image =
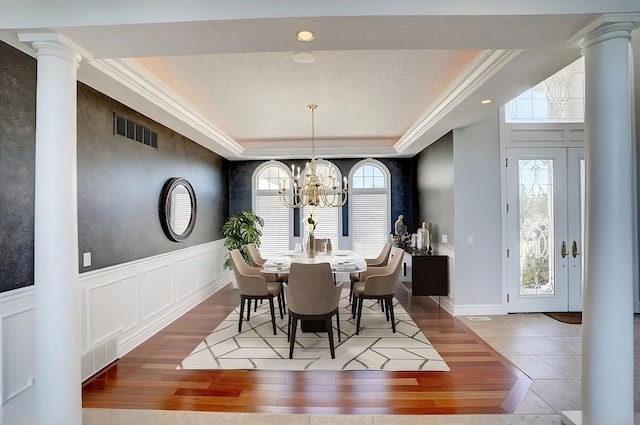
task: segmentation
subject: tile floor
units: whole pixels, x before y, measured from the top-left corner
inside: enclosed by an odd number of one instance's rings
[[[580,410],[581,325],[564,324],[541,314],[513,314],[502,316],[492,316],[487,320],[473,320],[478,318],[458,317],[462,321],[533,380],[529,390],[513,415],[431,415],[427,416],[305,415],[250,414],[189,412],[177,411],[152,411],[97,409],[84,409],[83,425],[198,425],[202,424],[217,425],[253,424],[324,425],[334,424],[347,425],[496,425],[560,425],[559,412],[565,410]],[[636,314],[635,323],[636,359],[640,359],[640,351],[637,338],[640,334],[640,320]],[[640,393],[640,373],[635,370],[636,393]],[[636,397],[636,412],[640,410],[639,397]],[[636,423],[640,423],[640,418],[636,415]]]

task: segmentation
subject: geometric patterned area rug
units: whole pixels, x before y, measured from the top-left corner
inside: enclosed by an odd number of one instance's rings
[[[287,340],[287,314],[281,320],[275,301],[277,335],[273,335],[268,301],[260,305],[256,313],[252,310],[249,322],[243,321],[242,333],[238,333],[239,306],[179,364],[178,369],[250,369],[273,370],[368,370],[411,371],[450,371],[449,367],[400,304],[394,298],[394,313],[396,321],[396,334],[392,333],[391,323],[386,321],[386,316],[376,301],[366,300],[363,308],[360,333],[355,336],[355,319],[351,318],[351,307],[348,301],[349,289],[343,289],[339,306],[341,342],[338,342],[335,315],[332,320],[334,331],[335,359],[331,359],[327,333],[302,332],[299,321],[293,359],[288,359],[289,347]]]

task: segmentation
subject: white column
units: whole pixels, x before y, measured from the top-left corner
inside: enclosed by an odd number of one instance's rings
[[[77,209],[77,165],[76,161],[77,129],[77,70],[81,57],[75,51],[56,41],[47,41],[47,37],[20,36],[22,41],[31,41],[36,51],[37,64],[35,187],[34,262],[36,350],[36,416],[38,425],[82,425],[82,417],[80,314],[77,290],[78,280]]]
[[[634,407],[633,260],[633,165],[631,104],[633,100],[630,49],[632,23],[615,23],[605,25],[591,32],[582,42],[585,65],[586,224],[582,362],[582,423],[586,425],[634,425]]]

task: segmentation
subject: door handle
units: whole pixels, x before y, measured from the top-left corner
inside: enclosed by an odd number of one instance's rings
[[[576,258],[576,256],[580,255],[579,251],[578,253],[577,244],[575,240],[572,243],[572,254],[573,258]]]
[[[568,255],[567,250],[567,246],[565,241],[562,241],[561,248],[561,256],[563,259]]]

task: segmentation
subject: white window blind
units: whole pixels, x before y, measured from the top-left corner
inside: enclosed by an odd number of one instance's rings
[[[350,176],[352,187],[350,198],[351,241],[352,249],[361,253],[367,258],[377,257],[384,245],[389,240],[390,224],[390,186],[391,176],[388,169],[382,162],[372,159],[366,159],[355,165]]]
[[[289,250],[291,211],[288,207],[283,206],[277,193],[267,193],[263,194],[259,193],[255,195],[255,213],[259,216],[264,219],[264,226],[262,230],[261,244],[259,248],[262,256],[265,257],[273,256],[283,252]]]
[[[379,254],[382,248],[389,238],[389,213],[388,196],[387,192],[354,191],[351,193],[350,203],[352,221],[351,225],[352,249],[362,254],[367,258],[374,258]]]
[[[339,208],[321,208],[317,207],[313,209],[313,217],[318,223],[314,233],[315,239],[328,238],[331,240],[332,249],[339,249],[338,240],[339,242],[339,214],[342,210]],[[306,223],[306,218],[311,214],[311,207],[305,207],[303,210],[302,227],[303,229],[304,241],[308,241]]]
[[[255,170],[253,181],[253,192],[252,190],[254,212],[264,220],[260,248],[260,252],[263,257],[274,256],[290,249],[290,238],[292,214],[291,210],[282,204],[278,191],[283,181],[287,180],[289,176],[288,168],[284,164],[274,161],[270,161]]]

